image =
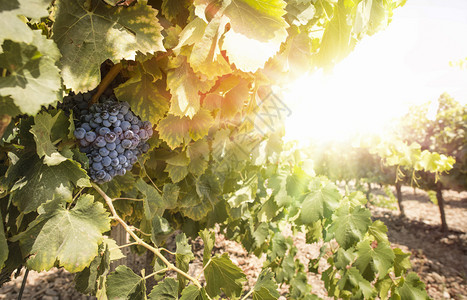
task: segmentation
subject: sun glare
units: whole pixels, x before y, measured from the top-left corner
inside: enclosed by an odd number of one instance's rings
[[[467,35],[467,5],[438,10],[433,1],[425,2],[414,0],[408,3],[395,14],[393,21],[386,30],[363,40],[348,57],[338,64],[329,75],[318,72],[300,78],[287,88],[282,97],[290,107],[292,113],[286,121],[286,139],[299,141],[306,144],[309,139],[330,140],[344,140],[355,134],[381,133],[390,121],[407,113],[410,105],[435,101],[443,92],[447,92],[461,103],[467,103],[467,71],[449,67],[449,61],[467,56],[467,41],[459,37]],[[449,13],[452,18],[445,18]]]

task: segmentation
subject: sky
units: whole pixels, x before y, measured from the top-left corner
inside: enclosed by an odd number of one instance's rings
[[[408,0],[405,6],[395,10],[392,21],[386,29],[372,36],[364,38],[350,55],[336,66],[331,74],[314,73],[301,78],[282,96],[286,103],[290,103],[291,115],[286,121],[286,139],[303,141],[309,138],[317,138],[323,140],[344,139],[353,133],[380,132],[389,121],[407,113],[410,105],[434,102],[443,92],[447,92],[461,103],[467,104],[467,70],[449,66],[449,62],[467,58],[467,0]],[[431,110],[436,111],[436,105]]]

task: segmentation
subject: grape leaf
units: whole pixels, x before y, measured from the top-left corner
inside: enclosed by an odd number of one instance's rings
[[[166,240],[167,235],[168,235],[174,231],[166,219],[157,215],[155,215],[152,220],[151,225],[152,230],[151,231],[151,238],[152,242],[156,245],[161,245],[162,242]]]
[[[191,120],[187,117],[179,117],[170,114],[160,121],[156,129],[159,131],[159,137],[166,142],[171,149],[175,149],[183,143],[188,143],[192,139],[196,141],[207,135],[209,130],[214,125],[214,119],[207,109],[202,108]]]
[[[396,276],[400,276],[412,267],[410,260],[411,253],[404,253],[401,249],[397,248],[396,247],[393,251],[395,256],[394,265],[394,271]]]
[[[74,186],[83,187],[90,187],[91,185],[88,177],[86,173],[76,161],[68,160],[56,166],[50,166],[44,165],[41,159],[35,154],[25,154],[15,163],[10,166],[7,172],[6,177],[8,183],[14,183],[11,189],[11,200],[19,209],[22,213],[28,213],[37,209],[40,205],[53,198],[53,195],[60,195],[65,199],[71,200],[71,192]]]
[[[173,183],[176,183],[184,179],[188,173],[188,166],[190,161],[185,152],[181,152],[175,156],[170,158],[166,160],[167,164],[165,170],[165,171],[169,173],[169,177],[171,178]]]
[[[34,117],[35,124],[31,127],[30,132],[34,135],[34,139],[36,142],[36,149],[38,154],[40,158],[44,158],[44,163],[49,166],[54,166],[59,164],[67,160],[67,158],[60,154],[52,143],[51,138],[51,132],[62,112],[61,111],[54,116],[53,118],[51,114],[44,112],[39,114]]]
[[[189,245],[185,234],[181,233],[176,236],[176,256],[175,254],[176,262],[176,266],[184,272],[188,272],[190,260],[191,261],[195,258],[191,250],[191,246]],[[183,276],[177,273],[177,278],[181,287],[184,287],[187,279]]]
[[[47,0],[15,0],[13,1],[2,1],[0,9],[0,26],[2,30],[0,33],[0,44],[2,44],[4,40],[9,40],[17,42],[31,43],[33,39],[33,34],[24,20],[21,19],[20,16],[26,16],[34,19],[38,19],[49,15],[47,8],[50,4],[51,1]]]
[[[246,280],[246,276],[239,267],[232,263],[227,253],[223,253],[222,256],[218,256],[211,258],[211,263],[205,268],[204,273],[206,280],[206,291],[210,297],[215,297],[221,294],[221,290],[225,293],[227,297],[239,297],[242,290],[242,285]]]
[[[193,70],[187,61],[185,56],[179,55],[170,61],[169,67],[171,68],[167,73],[167,86],[172,95],[171,102],[170,113],[176,116],[187,116],[191,119],[200,110],[200,97],[199,92],[203,93],[208,91],[214,83],[214,81],[203,81]]]
[[[274,38],[276,32],[284,30],[288,26],[282,16],[287,12],[284,9],[286,5],[286,2],[281,0],[263,1],[245,0],[232,0],[223,13],[229,17],[232,28],[235,31],[249,38],[265,42]]]
[[[354,267],[350,267],[352,268],[347,269],[341,279],[339,280],[338,285],[341,290],[345,290],[346,285],[350,284],[352,286],[359,288],[363,294],[365,299],[370,299],[375,296],[376,293],[370,282],[364,279],[357,269]]]
[[[147,220],[152,220],[154,216],[158,215],[158,217],[162,215],[165,209],[163,205],[163,200],[159,192],[152,186],[143,181],[140,177],[136,182],[135,187],[144,195],[143,202],[144,211],[144,215]]]
[[[238,84],[225,94],[224,98],[221,103],[221,117],[227,119],[232,119],[238,114],[242,112],[245,101],[248,100],[249,93],[248,82],[245,80],[240,80]]]
[[[215,240],[215,232],[211,232],[207,229],[205,229],[201,231],[200,230],[199,235],[202,239],[204,244],[203,257],[203,266],[205,266],[211,258],[211,253],[214,246]]]
[[[228,19],[220,17],[217,17],[210,21],[205,28],[203,35],[198,39],[195,42],[190,55],[189,60],[191,66],[195,72],[199,72],[205,74],[210,79],[227,74],[232,72],[229,64],[222,55],[219,45],[219,41],[225,29]]]
[[[189,7],[190,3],[186,0],[163,0],[161,8],[162,12],[162,13],[168,20],[175,21],[180,18],[184,16],[188,16],[189,12],[187,8]]]
[[[327,67],[334,64],[344,57],[354,48],[356,41],[351,35],[352,26],[347,21],[348,16],[353,8],[351,5],[347,6],[343,1],[338,1],[337,5],[334,6],[334,12],[331,21],[327,23],[321,42],[320,48],[318,54],[315,58],[317,65],[321,67]],[[349,4],[351,2],[345,2]]]
[[[168,209],[173,209],[176,207],[178,198],[180,193],[180,188],[177,184],[168,183],[164,185],[163,190],[162,196],[164,204],[164,206]]]
[[[371,213],[366,209],[362,207],[358,207],[351,209],[349,204],[347,203],[338,208],[329,231],[334,233],[337,242],[345,249],[347,249],[357,242],[361,240],[371,224]]]
[[[401,285],[395,289],[401,298],[399,299],[412,299],[416,300],[423,299],[430,299],[427,294],[425,288],[425,284],[421,281],[416,273],[412,272],[406,275],[406,277],[401,280]]]
[[[341,196],[336,186],[330,182],[316,190],[312,190],[305,198],[302,204],[301,217],[302,222],[306,224],[311,224],[323,218],[330,218],[334,211],[338,206],[340,202]]]
[[[125,101],[129,103],[133,112],[143,120],[151,121],[153,125],[157,124],[160,120],[167,112],[169,108],[169,100],[163,96],[160,92],[153,76],[139,69],[132,73],[132,77],[127,81],[116,88],[115,93],[116,97],[121,101]]]
[[[100,82],[100,66],[107,58],[116,63],[122,59],[134,59],[137,51],[144,53],[154,53],[158,51],[165,51],[162,43],[163,37],[161,33],[162,28],[157,19],[157,10],[147,5],[146,1],[139,1],[131,7],[110,7],[98,0],[81,0],[77,1],[57,1],[56,19],[53,28],[53,37],[63,56],[61,61],[63,79],[66,86],[76,91],[83,91],[93,89]]]
[[[5,234],[4,228],[2,215],[0,210],[0,269],[3,269],[6,259],[7,260],[9,252],[9,250],[6,237]]]
[[[209,150],[209,145],[205,139],[201,139],[188,146],[186,152],[189,159],[189,163],[188,168],[189,172],[196,176],[200,176],[204,173],[208,166],[209,156],[210,151]]]
[[[0,97],[0,110],[2,113],[0,114],[5,114],[11,116],[11,117],[15,117],[21,113],[20,109],[16,106],[12,98],[8,96],[7,97],[1,96]]]
[[[109,300],[126,299],[146,299],[145,288],[145,279],[137,275],[128,267],[123,265],[119,265],[113,273],[107,276],[106,285],[107,296]]]
[[[177,300],[178,298],[178,281],[172,278],[167,278],[160,282],[154,287],[149,295],[149,299],[152,300]]]
[[[252,295],[253,300],[272,300],[277,299],[280,295],[277,289],[277,285],[274,280],[274,273],[269,269],[263,269],[259,275],[254,287],[254,291]]]
[[[290,23],[296,26],[305,25],[315,16],[316,10],[314,6],[311,2],[305,3],[295,3],[292,1],[287,4],[286,9],[287,13],[286,17]]]
[[[57,261],[67,270],[71,272],[76,272],[81,271],[88,266],[98,253],[98,245],[103,240],[102,233],[110,230],[110,222],[109,215],[105,210],[102,204],[94,201],[93,195],[85,195],[78,198],[75,206],[70,210],[66,209],[62,199],[56,199],[48,202],[41,206],[38,217],[32,222],[28,226],[27,230],[14,237],[14,241],[19,240],[23,253],[28,253],[32,254],[27,261],[28,268],[39,271],[47,270],[53,267]]]
[[[208,300],[209,298],[207,297],[205,289],[203,287],[201,290],[196,287],[197,286],[191,285],[187,287],[182,291],[180,300]]]
[[[60,71],[56,64],[60,57],[60,54],[54,42],[45,38],[39,31],[32,31],[32,41],[30,45],[9,41],[5,41],[2,46],[4,52],[0,54],[0,67],[9,71],[9,75],[0,78],[0,96],[10,96],[14,101],[17,107],[24,113],[32,115],[37,113],[40,109],[42,105],[49,105],[59,100],[59,96],[58,92],[61,88],[61,82]],[[34,100],[30,99],[33,94]]]
[[[95,292],[97,287],[97,278],[102,275],[107,273],[110,267],[110,253],[107,245],[103,243],[99,245],[98,254],[93,260],[90,265],[80,272],[76,274],[74,280],[75,284],[75,288],[83,294],[87,294]]]
[[[379,278],[384,278],[386,275],[389,269],[393,266],[395,257],[393,252],[388,243],[380,242],[376,248],[372,248],[369,241],[363,241],[357,245],[357,258],[353,265],[362,273],[364,278],[371,282],[374,279],[376,274],[378,274]]]

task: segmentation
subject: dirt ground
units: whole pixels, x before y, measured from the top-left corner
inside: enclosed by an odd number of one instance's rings
[[[466,265],[467,261],[467,192],[458,193],[453,191],[447,191],[443,192],[446,202],[446,218],[450,230],[447,235],[443,235],[440,230],[440,219],[438,207],[431,202],[425,192],[407,187],[403,187],[404,206],[406,213],[406,218],[401,218],[398,211],[380,207],[370,206],[374,219],[380,219],[387,225],[389,238],[393,246],[412,253],[411,259],[414,270],[426,284],[429,296],[435,299],[455,299],[463,300],[467,299]],[[47,272],[38,273],[33,271],[29,273],[23,299],[61,300],[74,299],[94,299],[96,298],[81,295],[74,290],[73,275],[62,269],[53,269]],[[249,255],[239,244],[225,239],[220,233],[216,237],[215,251],[219,253],[228,252],[233,262],[240,266],[247,275],[249,286],[253,284],[261,269],[264,259]],[[310,259],[318,256],[320,244],[306,245],[304,236],[300,235],[294,238],[299,251],[297,258],[305,263]],[[23,269],[18,277],[7,283],[0,289],[0,299],[17,299],[24,273]],[[198,275],[202,269],[202,243],[199,239],[192,242],[196,260],[192,265],[189,273]],[[317,275],[309,275],[309,281],[313,288],[313,293],[326,299],[326,292],[323,284]],[[280,291],[283,295],[287,290],[287,286],[282,286]],[[382,191],[376,189],[373,193],[382,195]]]

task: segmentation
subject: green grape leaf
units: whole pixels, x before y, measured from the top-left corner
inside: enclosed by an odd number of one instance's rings
[[[70,210],[66,209],[61,199],[52,200],[42,205],[39,216],[29,224],[28,229],[16,236],[13,240],[19,240],[23,253],[28,253],[32,254],[27,261],[28,268],[39,271],[47,270],[53,267],[57,261],[67,270],[71,272],[76,272],[81,271],[88,266],[98,253],[98,245],[103,240],[102,233],[110,230],[110,222],[109,215],[105,210],[102,204],[94,201],[93,196],[89,195],[85,195],[78,198],[75,206]]]
[[[190,4],[187,0],[163,0],[161,8],[162,12],[163,15],[169,20],[173,21],[177,20],[179,16],[182,16],[190,14],[189,13],[188,9],[187,9]]]
[[[358,207],[351,209],[349,204],[347,203],[338,208],[335,217],[331,226],[329,230],[335,234],[336,241],[345,249],[347,249],[362,239],[364,235],[368,230],[368,228],[371,224],[371,214],[368,209],[362,207]]]
[[[16,117],[17,115],[21,114],[21,110],[15,105],[14,100],[10,97],[9,96],[5,97],[6,96],[0,96],[0,110],[2,115],[4,114],[8,115],[12,117]]]
[[[351,11],[356,3],[340,1],[334,7],[333,17],[330,22],[327,23],[321,42],[320,48],[315,60],[319,67],[327,67],[336,63],[343,58],[354,48],[356,41],[351,35],[352,26],[347,21],[348,17],[351,13]]]
[[[171,102],[170,113],[176,116],[181,116],[179,117],[187,116],[191,119],[200,110],[200,97],[199,92],[203,93],[208,91],[213,85],[215,81],[204,81],[200,79],[200,76],[195,73],[187,61],[185,56],[181,55],[172,59],[169,65],[171,69],[167,72],[167,86],[172,95]]]
[[[151,241],[156,245],[161,245],[161,244],[169,234],[173,232],[173,230],[168,221],[164,218],[157,215],[155,215],[152,220]]]
[[[154,287],[149,295],[149,299],[152,300],[177,300],[178,298],[178,281],[172,278],[167,278],[160,282]]]
[[[211,253],[214,246],[215,240],[215,232],[211,232],[207,229],[203,229],[205,230],[199,232],[199,235],[202,239],[204,244],[203,257],[203,266],[204,266],[208,263],[211,258]]]
[[[28,213],[36,210],[40,205],[53,198],[54,195],[60,195],[65,199],[71,200],[73,187],[90,187],[91,185],[88,177],[86,173],[76,161],[68,160],[56,166],[46,166],[36,154],[26,154],[13,164],[9,168],[6,175],[7,182],[14,183],[11,189],[11,200],[19,209],[22,213]]]
[[[113,273],[107,276],[106,285],[107,296],[109,300],[126,299],[146,299],[145,288],[145,279],[137,275],[128,267],[123,265],[119,265]]]
[[[163,119],[159,122],[157,128],[159,135],[160,139],[166,142],[169,147],[173,150],[182,144],[188,143],[191,139],[189,133],[190,120],[185,117],[181,117],[170,114]]]
[[[200,18],[195,18],[194,20],[187,24],[181,32],[180,31],[179,40],[177,46],[173,48],[173,50],[178,56],[183,46],[191,45],[200,40],[203,35],[207,25],[205,21]]]
[[[274,280],[274,273],[269,269],[263,269],[259,275],[254,287],[254,291],[252,295],[253,300],[273,300],[277,299],[280,295],[277,289],[277,285]]]
[[[331,183],[327,183],[326,185],[319,188],[315,190],[311,190],[309,194],[306,195],[304,200],[302,204],[301,215],[301,219],[303,223],[307,224],[311,224],[323,218],[330,218],[335,210],[339,205],[340,201],[342,197],[335,185]]]
[[[41,18],[49,15],[47,8],[50,4],[51,1],[47,0],[16,0],[14,1],[2,1],[0,11],[0,25],[2,29],[0,33],[0,44],[2,44],[4,40],[9,40],[17,42],[31,43],[33,39],[33,34],[24,20],[21,19],[20,16],[26,16],[37,20]]]
[[[396,289],[397,295],[398,293],[401,299],[419,300],[422,299],[430,299],[427,294],[425,288],[425,284],[421,281],[416,273],[410,272],[405,278],[401,280],[400,285]]]
[[[394,263],[395,256],[393,252],[388,243],[382,242],[378,243],[377,248],[372,248],[369,241],[363,241],[357,245],[357,258],[353,264],[362,274],[364,278],[370,281],[374,279],[376,274],[378,274],[379,278],[384,278]]]
[[[208,134],[209,130],[214,124],[214,120],[210,112],[206,109],[203,108],[199,110],[199,111],[192,119],[190,122],[189,133],[190,137],[195,141],[196,141],[202,138]]]
[[[250,38],[262,41],[269,41],[275,37],[274,32],[284,30],[288,26],[282,16],[287,12],[283,9],[286,7],[286,2],[281,0],[264,1],[244,0],[232,0],[223,13],[228,17],[229,17],[232,28],[237,32],[242,34]]]
[[[177,154],[177,155],[166,160],[167,164],[165,170],[165,171],[169,173],[169,177],[171,178],[173,183],[175,183],[179,182],[185,178],[188,174],[188,166],[191,160],[187,157],[185,152],[184,152]]]
[[[243,109],[244,103],[248,100],[249,94],[248,82],[245,80],[240,80],[238,84],[225,94],[224,98],[221,103],[221,117],[227,119],[233,119],[236,115],[241,113]]]
[[[4,228],[2,215],[0,210],[0,269],[3,269],[4,266],[9,254],[9,250],[6,237],[5,234]]]
[[[110,261],[118,260],[124,258],[125,256],[122,252],[114,239],[108,237],[104,237],[103,243],[104,243],[109,250],[109,255]]]
[[[188,167],[188,171],[196,176],[201,176],[205,172],[208,167],[209,155],[210,151],[209,150],[209,145],[205,139],[200,139],[187,147],[187,151],[186,152],[190,161]]]
[[[197,286],[191,285],[187,287],[182,291],[180,300],[208,300],[205,289],[203,287],[201,290],[196,287]]]
[[[0,78],[0,96],[9,96],[13,99],[16,106],[24,113],[32,115],[36,114],[40,109],[42,105],[47,105],[52,104],[59,99],[58,95],[61,88],[61,82],[60,71],[56,64],[60,57],[60,54],[54,42],[49,40],[38,31],[32,31],[32,40],[31,44],[17,43],[10,41],[5,41],[2,46],[4,52],[0,54],[0,67],[9,71],[9,75]],[[31,99],[31,95],[34,95],[34,100]]]
[[[167,209],[172,209],[176,208],[178,198],[179,198],[180,191],[180,187],[178,185],[170,183],[164,184],[162,196],[164,205]]]
[[[162,215],[165,209],[163,205],[163,201],[162,197],[158,191],[152,186],[148,184],[140,178],[136,182],[136,188],[144,195],[143,201],[144,215],[147,220],[152,220],[154,216],[158,215],[158,217]]]
[[[354,267],[350,267],[352,268],[347,269],[341,279],[339,280],[338,285],[341,290],[345,290],[346,285],[350,283],[350,285],[359,288],[363,294],[365,299],[370,299],[375,296],[376,292],[372,286],[370,282],[363,278],[359,271]]]
[[[176,266],[184,272],[188,272],[189,264],[194,258],[192,251],[185,234],[181,233],[176,236],[176,253],[175,251]],[[177,274],[177,278],[181,287],[185,286],[186,279],[183,275]]]
[[[286,17],[290,23],[296,26],[305,25],[313,18],[316,12],[314,5],[310,2],[306,1],[306,3],[300,3],[288,2],[286,9],[287,13]]]
[[[279,51],[281,43],[285,41],[287,37],[287,33],[286,29],[288,26],[286,22],[282,17],[285,13],[284,7],[287,4],[283,1],[277,0],[259,3],[251,0],[232,0],[223,13],[230,19],[231,29],[224,35],[224,39],[222,47],[227,53],[230,62],[235,64],[238,69],[247,72],[253,72],[263,67],[267,60]]]
[[[110,268],[110,254],[108,246],[104,243],[99,245],[98,252],[97,256],[93,260],[90,265],[80,272],[76,274],[74,280],[75,284],[75,288],[83,294],[87,294],[96,292],[97,284],[97,278],[102,275],[107,273]]]
[[[393,251],[395,256],[394,263],[394,271],[396,276],[400,276],[412,267],[410,260],[411,253],[407,253],[403,252],[400,248],[395,248]]]
[[[75,91],[83,91],[93,89],[100,81],[100,64],[108,59],[116,63],[122,59],[134,59],[137,51],[144,53],[154,53],[158,51],[165,51],[162,43],[163,37],[161,33],[162,27],[158,22],[157,11],[149,6],[146,1],[139,1],[131,7],[110,7],[98,0],[81,0],[77,1],[57,1],[57,9],[55,13],[55,22],[53,28],[53,39],[57,44],[63,56],[61,61],[64,84]]]
[[[377,220],[372,223],[373,224],[369,227],[368,232],[379,242],[388,242],[387,232],[388,230],[386,226],[382,221],[378,220]]]
[[[307,279],[306,274],[302,273],[304,272],[300,272],[294,276],[291,281],[291,287],[290,296],[296,299],[302,298],[308,294],[311,294],[311,286],[307,283]]]
[[[216,17],[207,24],[207,26],[204,24],[205,29],[203,34],[195,41],[189,58],[189,62],[194,71],[204,74],[210,79],[212,79],[232,72],[230,65],[221,54],[221,50],[219,46],[219,41],[225,29],[227,19],[222,17]]]
[[[32,125],[30,132],[34,135],[34,139],[36,143],[37,154],[38,154],[40,158],[44,158],[44,163],[49,166],[54,166],[59,164],[67,160],[67,158],[60,154],[52,143],[51,138],[51,133],[52,129],[56,123],[62,112],[57,113],[53,118],[49,113],[43,113],[38,114],[34,118],[34,125]]]
[[[221,294],[221,289],[227,297],[239,297],[242,290],[242,285],[246,280],[246,276],[239,267],[232,263],[227,253],[223,253],[222,256],[211,257],[211,263],[205,268],[204,273],[206,280],[206,291],[211,297],[215,297]]]
[[[167,112],[169,108],[169,100],[162,95],[158,87],[154,81],[155,80],[153,76],[138,69],[137,71],[132,73],[132,77],[127,81],[119,86],[114,90],[117,98],[121,101],[125,101],[129,103],[133,112],[143,120],[148,120],[154,125],[158,123],[164,116]]]

